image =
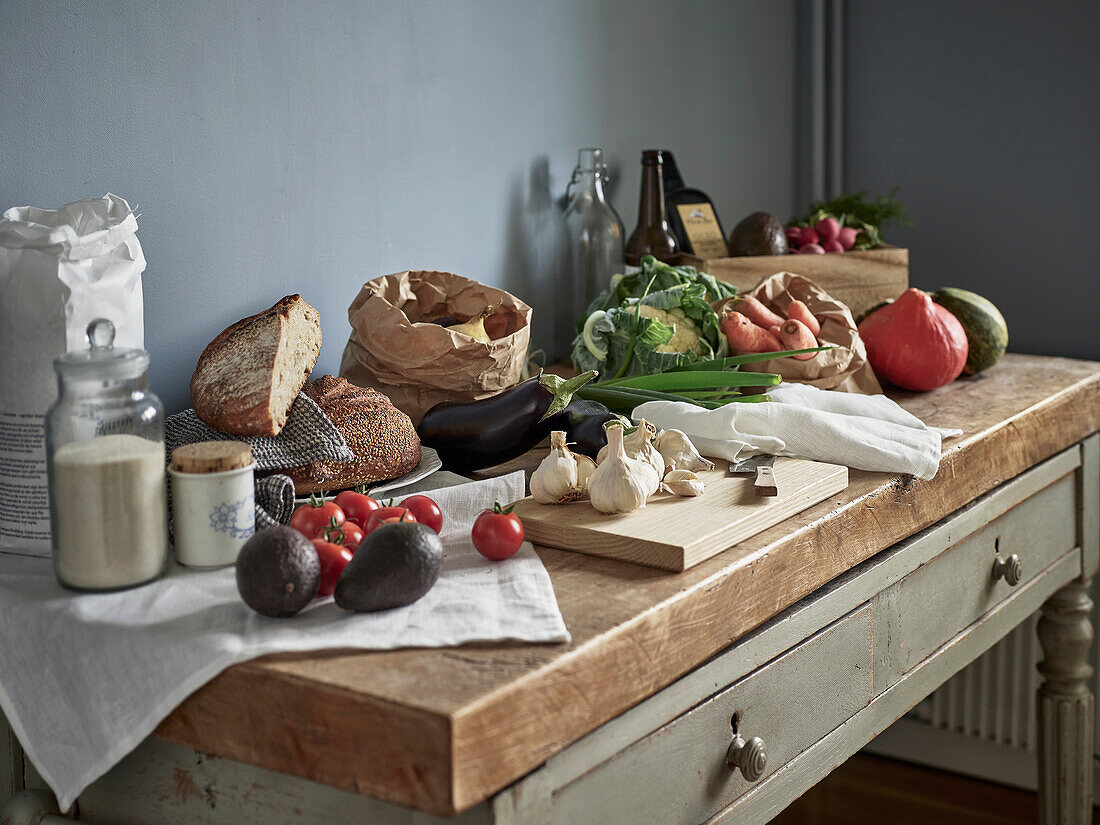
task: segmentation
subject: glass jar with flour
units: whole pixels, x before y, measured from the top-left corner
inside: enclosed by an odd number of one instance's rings
[[[90,349],[66,353],[54,361],[59,383],[59,398],[47,415],[46,428],[53,559],[57,577],[64,586],[80,590],[113,590],[138,585],[157,578],[165,568],[168,550],[163,409],[160,400],[148,390],[148,352],[138,349],[114,349],[114,326],[107,319],[96,319],[87,326]]]

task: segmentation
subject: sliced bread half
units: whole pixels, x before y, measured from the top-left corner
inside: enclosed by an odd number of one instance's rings
[[[252,436],[275,436],[285,426],[291,406],[315,366],[321,345],[319,313],[296,293],[283,298],[269,309],[236,322],[218,335],[201,354],[190,385],[192,403],[197,416],[213,429],[233,435]]]

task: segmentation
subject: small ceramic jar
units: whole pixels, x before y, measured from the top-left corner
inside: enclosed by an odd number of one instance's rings
[[[209,441],[185,445],[173,451],[170,471],[172,491],[172,508],[176,558],[183,565],[201,568],[217,568],[235,563],[240,548],[255,531],[253,463],[250,446],[234,441]]]

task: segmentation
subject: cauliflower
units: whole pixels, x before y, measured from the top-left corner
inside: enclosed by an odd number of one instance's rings
[[[676,307],[669,310],[663,310],[642,303],[639,310],[640,316],[659,321],[673,328],[674,333],[669,342],[656,348],[655,352],[666,353],[676,353],[691,352],[697,355],[705,353],[704,343],[701,337],[701,331],[695,322],[686,315],[682,308]]]

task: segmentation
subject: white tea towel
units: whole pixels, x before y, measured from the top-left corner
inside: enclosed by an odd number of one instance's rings
[[[524,495],[524,475],[519,471],[508,476],[431,491],[445,515],[443,537],[446,553],[441,579],[427,595],[408,607],[372,614],[351,614],[334,605],[332,598],[321,599],[291,619],[271,619],[250,611],[237,594],[234,570],[196,571],[173,565],[166,578],[133,590],[101,594],[74,594],[58,586],[48,559],[0,554],[0,706],[30,758],[57,795],[62,809],[67,808],[85,787],[123,758],[190,694],[232,664],[270,653],[335,648],[388,649],[403,647],[435,647],[511,639],[532,642],[563,642],[569,639],[548,574],[528,543],[512,559],[494,564],[478,554],[467,537],[477,513],[496,502],[509,503]]]
[[[645,418],[659,428],[675,428],[684,431],[703,455],[735,461],[760,453],[797,457],[842,465],[864,470],[911,474],[923,479],[932,479],[938,470],[943,437],[958,435],[962,431],[930,428],[884,395],[865,395],[824,390],[804,384],[786,384],[769,391],[773,402],[729,404],[712,411],[684,402],[651,401],[634,409],[634,419]]]

